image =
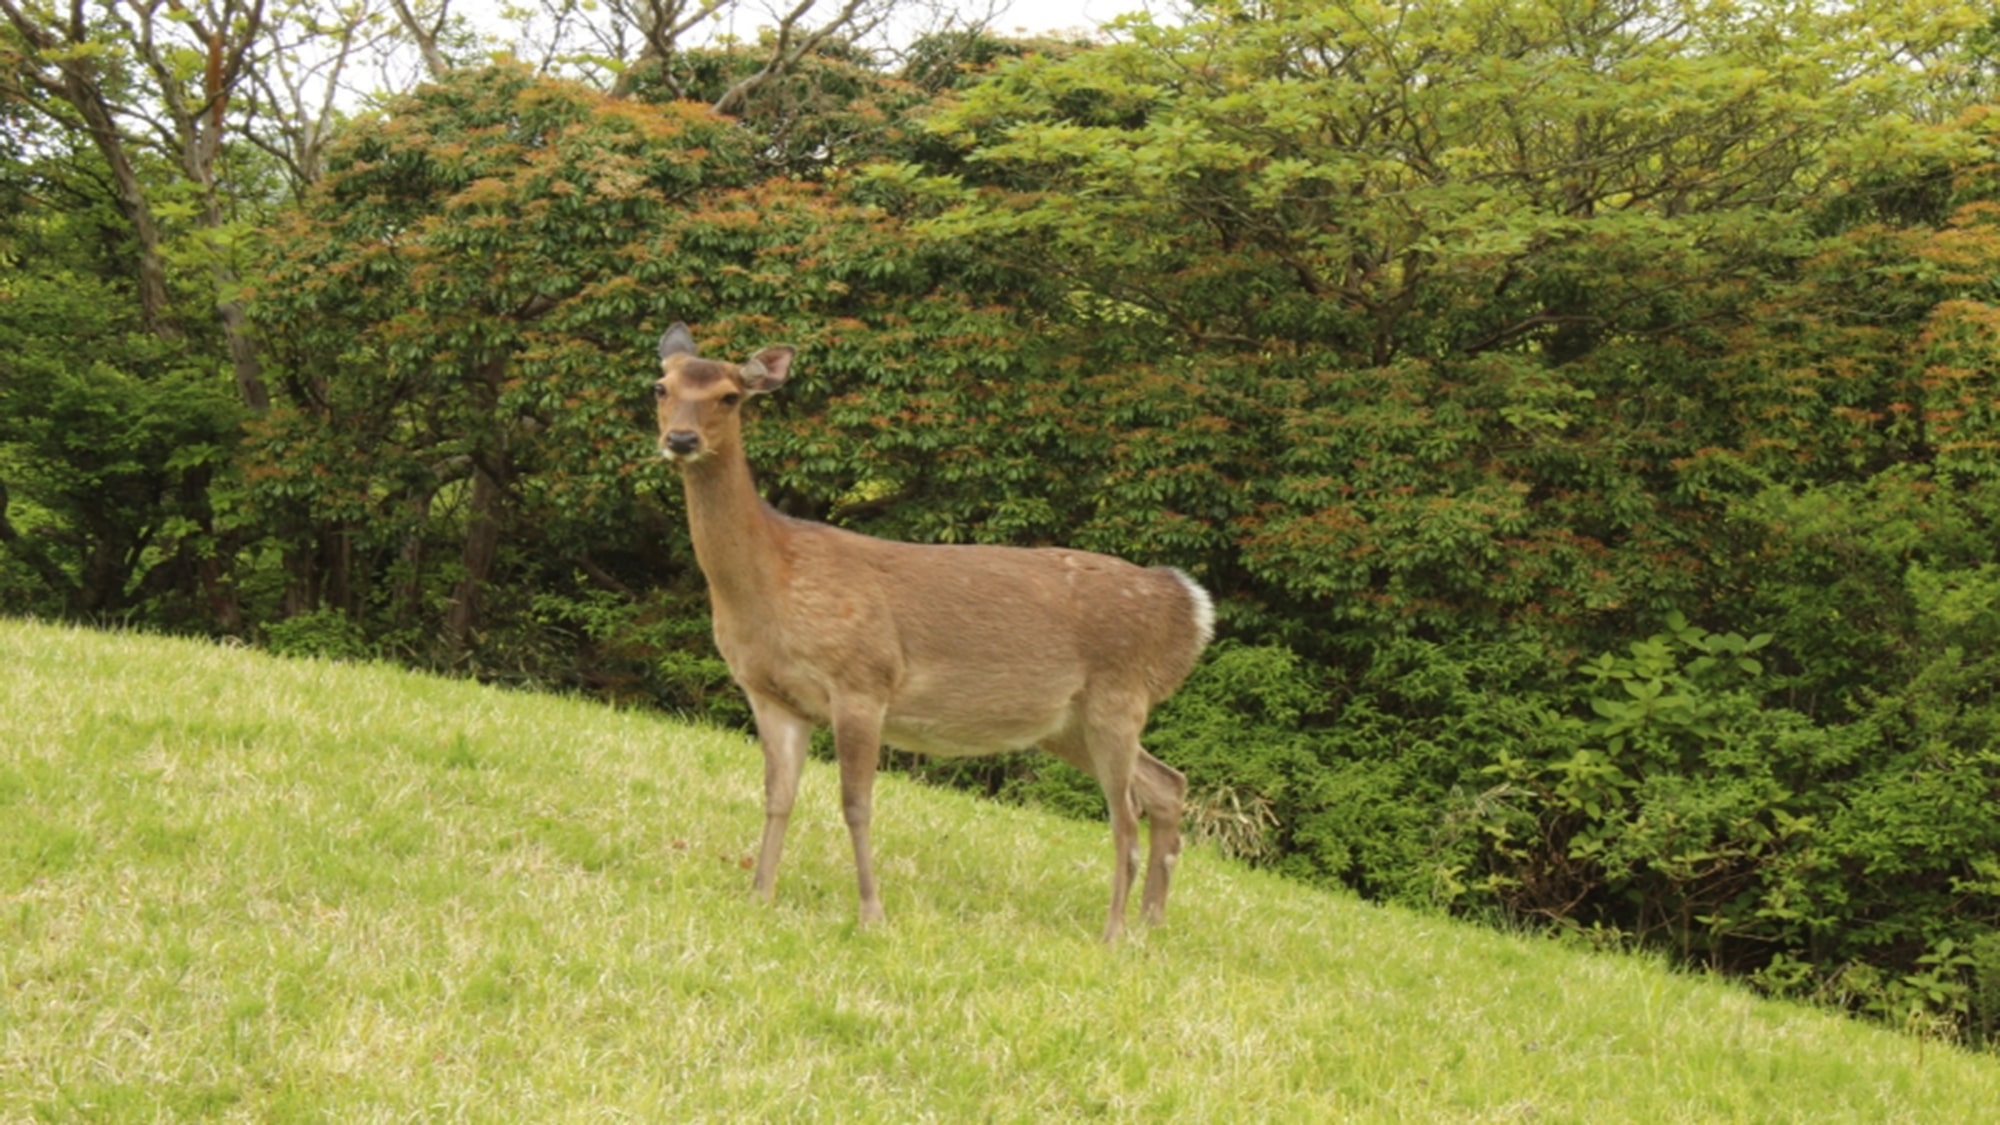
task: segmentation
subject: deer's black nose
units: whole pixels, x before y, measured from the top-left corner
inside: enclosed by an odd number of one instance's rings
[[[699,450],[701,443],[701,438],[698,432],[690,430],[672,430],[666,434],[666,447],[670,453],[679,456],[688,456]]]

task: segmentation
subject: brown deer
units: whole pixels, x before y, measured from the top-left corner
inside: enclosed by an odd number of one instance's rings
[[[1150,710],[1183,682],[1212,634],[1213,604],[1201,587],[1178,569],[1141,567],[1109,556],[1076,550],[895,543],[783,515],[761,502],[741,442],[742,403],[785,383],[794,355],[792,347],[766,347],[741,365],[697,357],[687,326],[676,323],[659,341],[662,376],[656,383],[660,452],[682,472],[693,545],[710,589],[716,643],[751,705],[765,760],[766,819],[753,884],[755,894],[771,900],[784,835],[814,725],[831,723],[858,877],[861,924],[883,918],[869,843],[873,783],[881,743],[940,757],[985,755],[1038,747],[1095,777],[1106,795],[1115,849],[1107,942],[1120,936],[1137,862],[1138,813],[1149,818],[1150,844],[1141,915],[1150,923],[1163,921],[1172,868],[1179,854],[1185,777],[1141,749],[1140,735]]]

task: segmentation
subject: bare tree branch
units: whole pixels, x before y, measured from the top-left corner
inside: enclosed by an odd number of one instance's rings
[[[453,68],[438,46],[449,19],[451,0],[435,0],[436,8],[432,11],[421,11],[418,5],[421,0],[390,0],[400,22],[421,55],[427,75],[434,80],[443,79]]]
[[[717,113],[732,113],[747,96],[775,77],[784,73],[836,32],[846,32],[850,38],[872,32],[887,16],[889,7],[876,7],[876,0],[847,0],[833,18],[818,27],[801,31],[801,23],[818,0],[799,0],[796,6],[782,18],[776,30],[770,57],[762,68],[731,86],[712,104]]]
[[[363,91],[348,88],[347,74],[368,59],[384,60],[394,52],[397,23],[387,18],[388,5],[381,0],[366,0],[333,8],[331,23],[319,19],[276,25],[246,69],[253,96],[245,98],[244,138],[282,163],[296,195],[320,176],[325,151],[344,100],[355,100]]]

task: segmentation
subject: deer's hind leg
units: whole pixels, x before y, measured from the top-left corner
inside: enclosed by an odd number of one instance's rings
[[[1135,723],[1118,715],[1085,722],[1082,732],[1067,734],[1043,744],[1042,749],[1084,771],[1098,781],[1105,796],[1113,843],[1113,874],[1110,904],[1103,940],[1110,942],[1122,936],[1131,887],[1136,880],[1138,821],[1141,799],[1136,787],[1137,764],[1142,754],[1137,737],[1144,715]]]
[[[1149,924],[1163,924],[1172,870],[1178,860],[1182,845],[1180,827],[1188,783],[1184,775],[1141,749],[1138,755],[1133,791],[1148,820],[1149,854],[1142,903],[1142,918]]]

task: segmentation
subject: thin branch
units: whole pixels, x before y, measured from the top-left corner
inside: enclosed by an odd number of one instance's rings
[[[770,58],[758,71],[734,84],[711,107],[718,113],[732,113],[748,95],[775,77],[785,72],[837,31],[852,27],[857,34],[865,34],[880,25],[885,15],[878,14],[864,24],[857,20],[857,15],[871,0],[847,0],[835,17],[794,43],[793,37],[801,20],[817,0],[799,0],[798,4],[781,19]]]
[[[426,73],[434,80],[442,80],[453,68],[437,45],[449,18],[449,0],[437,0],[435,19],[427,23],[422,19],[410,0],[390,0],[401,24],[415,44],[423,60]]]

